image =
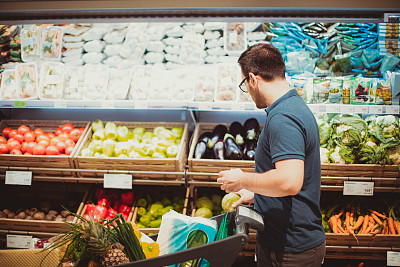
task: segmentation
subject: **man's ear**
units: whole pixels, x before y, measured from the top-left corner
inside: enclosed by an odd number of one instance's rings
[[[249,75],[249,81],[248,81],[253,87],[257,87],[256,86],[258,83],[258,76],[257,76],[253,73],[250,72]]]

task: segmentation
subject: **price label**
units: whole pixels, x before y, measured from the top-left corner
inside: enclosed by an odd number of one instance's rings
[[[19,108],[26,108],[26,101],[14,101],[14,107]]]
[[[370,106],[369,109],[369,113],[374,114],[382,114],[383,112],[383,106]]]
[[[198,104],[198,109],[201,110],[212,110],[212,103],[210,102],[202,102]]]
[[[132,189],[132,175],[124,174],[104,174],[104,188],[126,189]]]
[[[369,113],[369,109],[368,106],[355,106],[354,108],[354,112],[357,113],[367,114]]]
[[[54,101],[54,108],[66,108],[67,106],[67,104],[65,100],[59,100],[57,101],[58,100]]]
[[[14,185],[31,185],[32,181],[32,172],[28,171],[6,171],[5,184]]]
[[[18,235],[7,235],[7,247],[10,248],[14,248],[29,249],[32,241],[32,236]]]
[[[146,101],[142,101],[144,102],[135,102],[134,107],[137,109],[147,109],[148,107],[148,102]]]
[[[333,104],[331,105],[326,105],[326,112],[329,113],[340,113],[340,106]]]
[[[110,100],[105,100],[107,101],[102,101],[101,104],[101,108],[106,109],[113,109],[114,107],[114,102]]]
[[[388,251],[387,252],[387,266],[400,266],[400,252]]]
[[[386,106],[386,113],[389,114],[399,114],[400,111],[400,107],[398,106]]]
[[[311,104],[312,105],[308,105],[310,109],[312,112],[313,113],[319,113],[319,105]]]
[[[341,109],[341,113],[354,113],[354,107],[349,105],[345,105],[341,106],[340,111]]]
[[[349,181],[344,181],[344,184],[343,195],[365,196],[373,196],[373,194],[374,182],[367,182]]]

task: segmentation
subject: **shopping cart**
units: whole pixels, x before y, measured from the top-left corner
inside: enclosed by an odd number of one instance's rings
[[[248,229],[263,230],[264,226],[262,216],[256,211],[250,208],[242,206],[238,206],[235,211],[229,212],[226,217],[230,222],[228,229],[228,233],[229,237],[207,244],[191,248],[181,251],[161,256],[152,258],[119,265],[118,266],[128,267],[147,266],[145,267],[177,266],[181,263],[187,262],[196,259],[205,259],[209,262],[211,267],[228,267],[232,265],[237,257],[238,253],[241,251],[248,241]],[[224,219],[226,214],[221,214],[210,219],[217,221],[219,227]],[[157,235],[152,235],[151,238],[156,239]],[[191,266],[189,263],[187,266]]]

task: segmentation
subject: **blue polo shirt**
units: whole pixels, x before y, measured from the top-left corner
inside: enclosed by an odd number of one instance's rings
[[[261,245],[272,249],[297,253],[316,247],[324,242],[325,236],[319,204],[320,196],[321,172],[319,148],[320,142],[318,126],[314,116],[295,89],[288,92],[266,109],[267,117],[257,145],[255,157],[256,172],[263,173],[275,168],[275,162],[287,159],[299,159],[304,161],[304,181],[300,192],[296,196],[276,197],[269,197],[257,194],[254,198],[255,208],[263,214],[264,220],[264,231],[257,232],[257,240]]]

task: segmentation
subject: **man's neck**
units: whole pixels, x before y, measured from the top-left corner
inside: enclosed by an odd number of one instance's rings
[[[291,89],[285,78],[282,80],[277,80],[270,82],[267,83],[264,91],[265,93],[265,97],[267,106],[271,105],[289,91],[291,90]]]

